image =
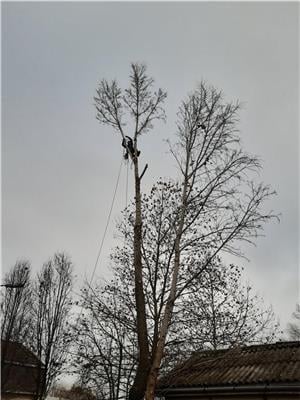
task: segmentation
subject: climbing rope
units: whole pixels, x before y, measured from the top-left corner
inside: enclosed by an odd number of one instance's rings
[[[125,197],[125,208],[127,211],[128,199],[128,167],[129,163],[127,163],[126,172],[126,182]]]
[[[122,157],[118,173],[117,180],[116,184],[114,189],[113,196],[106,224],[103,236],[101,242],[99,250],[97,256],[93,271],[89,285],[90,286],[94,277],[97,266],[103,247],[106,235],[110,221],[111,216],[115,200],[120,178],[123,162],[123,157]]]
[[[107,232],[110,221],[113,208],[116,196],[120,178],[123,162],[123,155],[122,157],[118,173],[116,184],[114,190],[110,208],[107,219],[106,224],[104,231],[99,249],[96,260],[90,280],[88,283],[88,286],[86,295],[88,295],[96,270],[102,251]],[[80,311],[77,320],[75,324],[75,328],[76,330],[83,310],[83,304],[81,304]]]
[[[125,223],[124,230],[125,228],[124,235],[124,247],[125,249],[127,234],[127,227],[128,211],[127,206],[128,208],[128,174],[129,162],[127,162],[126,165],[126,178],[125,195]]]

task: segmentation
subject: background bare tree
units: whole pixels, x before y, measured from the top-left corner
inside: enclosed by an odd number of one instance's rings
[[[288,333],[289,338],[296,341],[300,340],[300,304],[296,304],[296,309],[294,313],[292,314],[293,320],[293,322],[288,323],[287,331]]]
[[[69,389],[61,385],[56,386],[51,389],[51,396],[52,396],[59,399],[63,399],[68,400],[66,399],[75,400],[95,400],[97,399],[93,392],[90,390],[76,383]]]
[[[67,357],[68,348],[70,344],[71,338],[69,332],[68,321],[70,317],[72,278],[72,264],[66,255],[62,253],[56,253],[53,258],[43,265],[42,270],[38,275],[34,290],[35,295],[33,313],[35,325],[34,336],[34,347],[37,355],[43,364],[44,372],[40,371],[40,378],[39,399],[44,399],[55,380],[65,367],[64,363]]]
[[[8,363],[4,369],[4,366],[10,341],[14,341],[28,346],[30,340],[32,329],[31,308],[32,310],[32,295],[30,283],[30,265],[28,261],[18,261],[6,275],[1,289],[1,350],[1,367],[2,373],[1,377],[2,381],[4,385],[10,374],[9,364]]]
[[[120,287],[115,280],[114,284],[102,285],[93,288],[86,284],[82,291],[82,303],[83,311],[75,326],[74,339],[76,345],[74,349],[75,356],[73,360],[75,372],[80,376],[80,383],[85,387],[92,389],[100,399],[115,400],[128,398],[130,388],[132,383],[137,362],[137,348],[136,325],[133,290],[133,286],[130,287],[131,292],[129,298],[125,287]]]
[[[173,317],[180,319],[185,331],[185,342],[183,342],[180,330],[174,333],[182,347],[181,354],[189,354],[202,348],[215,350],[226,347],[256,343],[265,343],[272,342],[279,333],[279,326],[275,319],[272,307],[265,308],[262,300],[258,295],[253,293],[253,289],[249,284],[243,285],[241,277],[242,268],[232,264],[227,266],[217,257],[202,274],[200,278],[191,285],[189,294],[181,300],[177,311]],[[169,335],[173,336],[171,326]]]
[[[1,292],[1,339],[6,341],[13,340],[25,344],[28,339],[31,326],[31,319],[30,315],[32,304],[30,281],[30,265],[28,261],[18,261],[13,267],[10,272],[6,274]]]

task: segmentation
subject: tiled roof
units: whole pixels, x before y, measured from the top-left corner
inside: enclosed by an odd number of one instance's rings
[[[159,384],[159,388],[183,387],[241,385],[273,383],[277,384],[282,383],[300,383],[300,342],[278,342],[273,344],[249,346],[250,347],[238,347],[224,350],[208,351],[201,351],[196,353],[186,361],[177,366],[174,370],[160,380]]]
[[[10,362],[14,362],[23,364],[27,364],[38,365],[39,361],[37,357],[28,349],[23,345],[21,343],[10,341],[6,341],[2,340],[1,343],[1,351],[2,355],[4,355],[6,361]]]
[[[32,352],[19,343],[13,342],[2,341],[1,344],[2,357],[4,357],[4,362],[3,367],[1,370],[1,393],[28,394],[32,394],[37,392],[38,384],[41,378],[42,370],[38,369],[39,360]]]

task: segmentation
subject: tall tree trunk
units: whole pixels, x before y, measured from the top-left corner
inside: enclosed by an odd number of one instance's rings
[[[169,323],[170,325],[176,295],[176,291],[177,281],[180,263],[180,258],[179,251],[176,250],[175,257],[174,273],[172,279],[172,283],[170,293],[165,309],[164,315],[161,326],[159,336],[153,358],[152,363],[147,382],[145,397],[146,400],[153,400],[154,398],[158,375],[161,362],[163,356],[166,338],[168,331]]]
[[[175,302],[179,270],[180,268],[180,246],[186,212],[187,200],[187,189],[188,185],[187,172],[186,170],[182,198],[182,203],[179,224],[175,242],[175,248],[174,267],[171,284],[170,293],[166,304],[162,322],[160,327],[159,336],[147,382],[145,396],[145,400],[153,400],[155,396],[155,392],[159,370],[163,356],[168,329],[170,325]]]
[[[141,181],[139,176],[137,156],[134,157],[135,187],[135,214],[134,237],[134,258],[135,280],[135,294],[137,317],[137,330],[139,354],[138,364],[135,379],[129,393],[129,400],[139,400],[143,398],[145,391],[148,376],[150,368],[150,357],[149,344],[147,331],[145,299],[143,287],[142,262],[141,246],[142,238],[142,227],[141,204],[141,194],[140,185]]]

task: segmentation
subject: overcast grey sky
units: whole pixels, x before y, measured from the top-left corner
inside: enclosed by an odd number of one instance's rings
[[[268,205],[281,214],[281,223],[272,223],[266,227],[266,237],[257,240],[257,247],[246,249],[250,262],[238,260],[267,304],[272,303],[284,326],[293,311],[299,295],[299,148],[298,144],[299,74],[299,3],[264,3],[208,2],[178,3],[24,2],[2,2],[2,266],[5,273],[18,258],[30,259],[35,272],[56,250],[64,250],[73,258],[79,283],[92,273],[107,217],[122,155],[120,136],[96,122],[93,97],[100,78],[117,78],[123,87],[127,84],[130,62],[141,61],[147,63],[149,72],[168,93],[166,110],[168,118],[167,124],[158,123],[149,135],[141,138],[142,161],[150,164],[144,182],[145,191],[158,177],[174,174],[174,164],[162,140],[175,134],[176,111],[180,101],[202,78],[225,92],[227,100],[239,99],[244,105],[240,118],[241,137],[246,150],[262,157],[264,167],[260,178],[274,187],[278,194]],[[107,276],[107,258],[114,241],[114,222],[125,205],[125,171],[123,167],[112,220],[96,275]]]

